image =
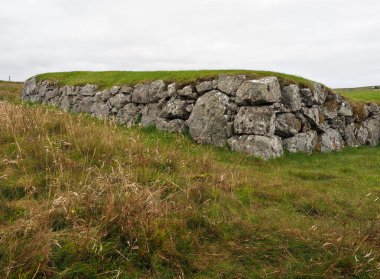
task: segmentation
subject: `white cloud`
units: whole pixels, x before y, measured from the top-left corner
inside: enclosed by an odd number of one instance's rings
[[[354,1],[350,0],[280,0],[195,0],[191,1],[177,0],[111,0],[107,1],[95,0],[13,0],[3,4],[4,9],[0,10],[0,79],[7,79],[9,73],[14,79],[21,80],[40,72],[82,70],[154,70],[238,68],[272,70],[295,74],[323,82],[332,87],[356,86],[380,83],[380,39],[378,35],[380,30],[380,2],[373,0]]]

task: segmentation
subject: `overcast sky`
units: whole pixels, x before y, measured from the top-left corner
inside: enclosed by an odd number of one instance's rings
[[[23,80],[38,73],[56,71],[89,70],[166,70],[189,69],[253,69],[277,71],[299,75],[322,82],[332,87],[347,87],[380,84],[380,0],[187,0],[0,0],[0,79],[7,79],[10,74],[13,80]]]

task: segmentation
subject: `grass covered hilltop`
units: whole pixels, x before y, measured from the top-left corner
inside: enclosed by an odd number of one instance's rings
[[[216,147],[196,144],[185,135],[159,132],[152,128],[125,128],[107,120],[101,121],[88,116],[65,113],[51,107],[22,103],[19,97],[22,84],[0,82],[0,278],[257,278],[380,278],[380,264],[380,147],[345,148],[342,152],[310,155],[292,154],[276,159],[264,161]],[[109,73],[68,73],[40,75],[41,79],[56,77],[61,83],[72,84],[95,82],[102,86],[159,78],[157,73],[137,73],[133,76],[119,73],[113,75]],[[193,72],[189,74],[179,72],[168,74],[167,79],[186,80],[202,74]]]

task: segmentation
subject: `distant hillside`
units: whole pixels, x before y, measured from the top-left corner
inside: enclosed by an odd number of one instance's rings
[[[346,97],[354,101],[367,102],[374,102],[380,104],[380,86],[366,86],[368,87],[349,88],[345,88],[335,89],[337,92]]]

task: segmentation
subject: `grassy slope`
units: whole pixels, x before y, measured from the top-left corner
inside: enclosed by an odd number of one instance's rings
[[[184,83],[191,82],[195,80],[203,80],[211,78],[221,74],[228,74],[232,75],[243,74],[249,75],[253,78],[258,78],[266,76],[276,76],[286,83],[297,83],[307,86],[311,83],[309,80],[299,77],[285,74],[266,71],[236,70],[201,70],[197,71],[161,71],[143,72],[121,71],[95,72],[73,72],[51,73],[41,74],[36,77],[40,80],[57,80],[62,85],[83,85],[89,83],[98,85],[102,88],[110,87],[116,85],[132,85],[143,82],[148,81],[161,79],[168,82],[175,81],[179,83]]]
[[[378,104],[380,104],[380,90],[378,89],[373,89],[370,87],[360,87],[362,88],[344,89],[337,89],[336,91],[340,93],[342,95],[354,101],[365,102],[374,102]]]
[[[186,136],[157,132],[153,129],[125,128],[103,121],[98,121],[86,116],[66,114],[55,109],[38,106],[15,105],[13,96],[8,103],[0,103],[0,277],[9,276],[30,278],[34,275],[51,277],[108,278],[113,276],[170,278],[181,276],[200,278],[295,277],[331,278],[348,277],[366,278],[379,276],[380,248],[378,213],[380,209],[380,147],[348,148],[339,153],[306,155],[290,154],[282,158],[265,162],[220,148],[195,144]]]

